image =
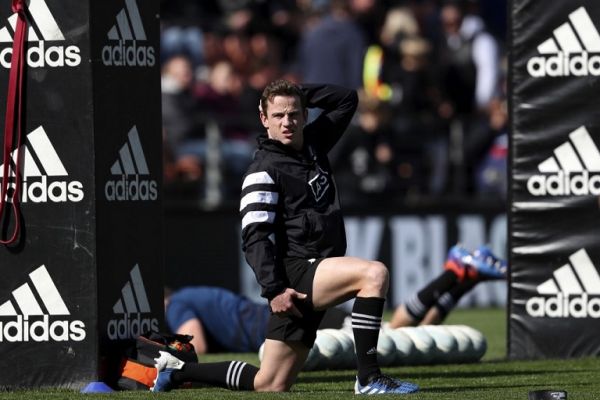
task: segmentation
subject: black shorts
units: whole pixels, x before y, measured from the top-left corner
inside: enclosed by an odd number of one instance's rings
[[[268,324],[266,338],[276,340],[288,342],[291,341],[300,341],[309,348],[313,346],[316,336],[316,332],[325,312],[313,310],[312,295],[313,282],[316,269],[323,258],[320,258],[311,263],[309,260],[299,259],[286,259],[284,262],[288,278],[290,283],[290,287],[301,293],[307,294],[307,299],[295,301],[295,305],[304,317],[287,316],[283,317],[271,314]]]

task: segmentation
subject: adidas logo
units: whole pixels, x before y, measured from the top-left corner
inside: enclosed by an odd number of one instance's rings
[[[585,8],[581,7],[569,14],[569,21],[564,23],[553,31],[553,36],[539,45],[537,49],[541,56],[535,56],[528,60],[527,67],[528,73],[534,77],[552,77],[600,75],[600,35]]]
[[[0,342],[42,342],[55,341],[59,342],[70,341],[83,341],[86,336],[85,325],[83,321],[52,318],[52,323],[50,317],[63,316],[69,316],[70,313],[44,264],[29,274],[32,286],[27,282],[11,292],[15,302],[9,300],[0,305]],[[3,317],[13,317],[12,321],[6,322]]]
[[[9,191],[7,201],[12,201],[12,191],[15,185],[14,181],[17,152],[20,152],[20,175],[23,179],[20,203],[32,202],[36,203],[57,202],[79,202],[84,198],[83,185],[80,181],[70,181],[53,179],[49,183],[48,178],[68,177],[68,173],[60,159],[42,126],[40,126],[26,136],[26,143],[11,153],[12,160],[9,168],[10,176]],[[4,163],[0,167],[0,178],[5,179],[3,173]]]
[[[80,48],[73,45],[68,46],[56,45],[48,46],[45,42],[60,42],[66,40],[57,23],[44,0],[29,0],[28,12],[31,18],[28,22],[29,29],[27,35],[27,40],[29,44],[27,47],[27,62],[28,66],[33,68],[50,67],[62,67],[66,66],[73,67],[78,66],[81,62]],[[17,14],[12,14],[8,19],[8,25],[0,29],[0,43],[12,43],[18,17]],[[12,56],[12,45],[0,50],[0,65],[5,68],[10,68]]]
[[[108,39],[113,42],[118,42],[118,44],[104,46],[102,50],[102,59],[105,66],[146,66],[150,67],[154,66],[156,62],[155,51],[154,47],[141,45],[139,43],[147,40],[138,7],[135,0],[125,0],[126,7],[120,11],[116,17],[116,23],[109,31],[107,35]]]
[[[556,148],[553,156],[548,158],[538,165],[538,169],[542,174],[532,175],[527,182],[527,191],[534,196],[558,196],[573,195],[577,196],[594,195],[600,195],[600,152],[591,137],[586,128],[581,126],[569,134],[569,140]]]
[[[142,333],[150,330],[154,331],[158,331],[158,320],[155,318],[142,318],[142,314],[149,314],[151,311],[139,266],[136,264],[130,273],[131,280],[125,284],[121,291],[122,297],[113,305],[113,314],[121,315],[121,319],[113,319],[109,321],[107,328],[107,335],[111,340],[135,338]]]
[[[600,275],[584,249],[581,249],[569,256],[570,263],[562,266],[553,272],[553,277],[537,286],[537,291],[540,296],[530,298],[526,303],[526,312],[533,317],[568,318],[600,318]]]
[[[108,201],[147,201],[156,200],[158,196],[158,184],[156,180],[146,179],[140,179],[140,176],[149,176],[149,171],[136,126],[133,126],[128,134],[128,140],[119,151],[119,157],[110,169],[112,176],[120,176],[121,180],[109,180],[105,186],[105,196]]]

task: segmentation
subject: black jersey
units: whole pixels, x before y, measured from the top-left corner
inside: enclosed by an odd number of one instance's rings
[[[349,124],[358,104],[358,98],[355,91],[331,85],[306,85],[302,88],[306,95],[308,107],[317,107],[323,110],[319,117],[304,127],[304,149],[298,151],[275,140],[269,139],[264,135],[259,138],[259,149],[243,180],[240,209],[242,220],[242,232],[243,248],[247,261],[253,269],[262,290],[262,296],[270,299],[284,290],[288,285],[284,264],[287,258],[301,258],[305,259],[344,256],[346,249],[345,231],[339,200],[327,154],[339,139]]]

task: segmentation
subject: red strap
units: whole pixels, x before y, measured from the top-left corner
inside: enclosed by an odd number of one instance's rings
[[[0,189],[0,218],[4,217],[6,203],[9,199],[8,190],[11,168],[11,152],[17,148],[17,155],[15,161],[15,181],[13,193],[10,198],[14,219],[14,228],[12,236],[6,240],[0,237],[0,244],[11,244],[17,240],[20,230],[20,222],[21,218],[19,206],[19,201],[21,189],[21,179],[20,175],[21,163],[20,144],[21,146],[22,112],[24,101],[23,90],[24,67],[26,60],[25,52],[26,28],[26,5],[25,0],[12,0],[12,10],[18,16],[13,43],[11,65],[9,77],[5,123],[3,157],[3,177]],[[14,142],[16,137],[16,147]]]

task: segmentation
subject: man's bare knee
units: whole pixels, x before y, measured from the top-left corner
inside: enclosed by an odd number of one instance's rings
[[[273,376],[269,373],[261,373],[260,369],[255,378],[254,385],[254,390],[258,392],[284,392],[289,391],[292,385],[293,381],[294,380],[287,376]]]
[[[386,266],[382,263],[378,261],[370,261],[366,272],[364,290],[375,291],[380,292],[383,294],[387,293],[389,282],[389,272]]]
[[[304,345],[298,342],[283,342],[267,339],[265,345],[262,362],[259,370],[254,379],[254,387],[255,391],[264,392],[282,392],[289,391],[296,379],[307,356],[309,349]]]

